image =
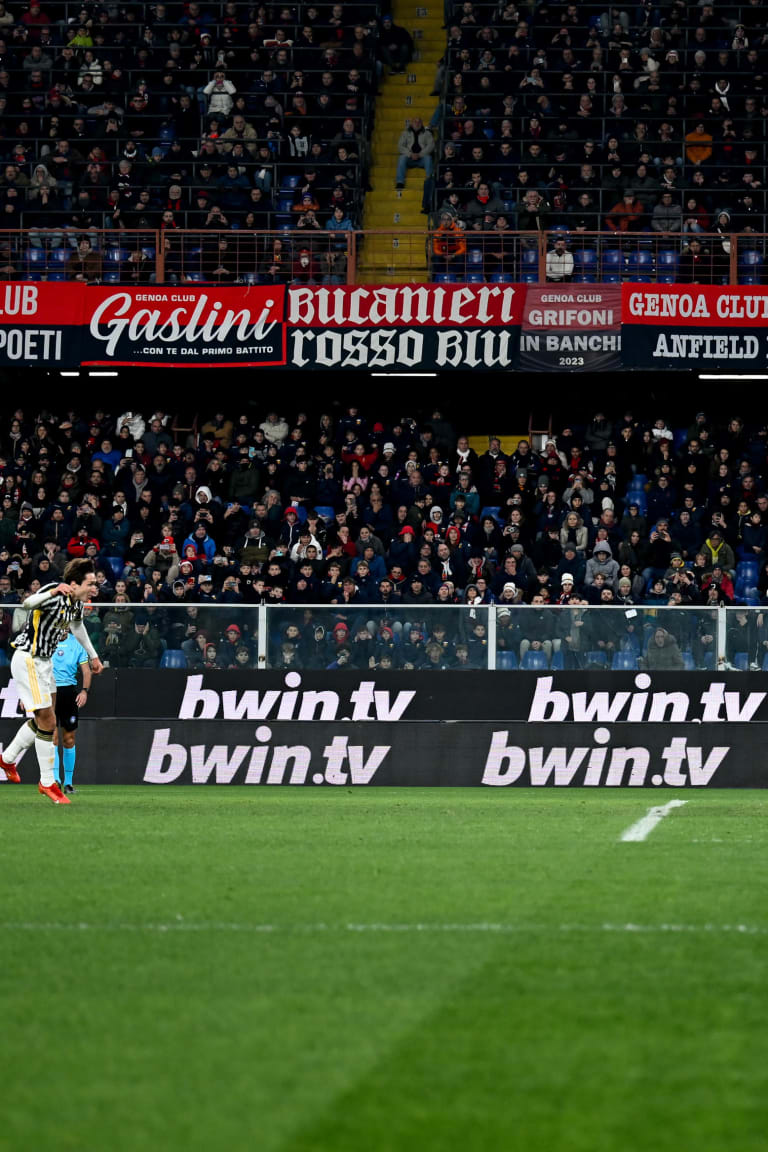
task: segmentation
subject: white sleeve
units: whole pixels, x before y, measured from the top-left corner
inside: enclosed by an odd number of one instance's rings
[[[70,631],[80,643],[91,659],[98,658],[98,655],[92,643],[82,620],[72,621],[70,627]]]
[[[36,609],[53,597],[56,593],[55,589],[48,589],[30,595],[23,601],[23,607],[31,609]]]

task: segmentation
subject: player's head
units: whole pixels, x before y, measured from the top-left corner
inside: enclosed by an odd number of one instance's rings
[[[63,574],[63,582],[70,586],[72,597],[77,600],[86,601],[98,592],[93,562],[89,559],[80,557],[72,560],[66,565]]]

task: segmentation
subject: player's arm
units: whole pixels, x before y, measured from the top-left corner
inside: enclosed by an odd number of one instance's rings
[[[70,627],[70,631],[80,643],[87,653],[89,658],[90,663],[89,667],[94,675],[100,674],[103,670],[103,666],[95,650],[82,620],[72,621]]]
[[[81,662],[80,667],[83,682],[81,690],[76,698],[76,702],[78,709],[82,709],[86,704],[90,690],[92,681],[92,674],[89,660]]]
[[[35,609],[46,603],[53,597],[60,594],[69,595],[71,591],[69,585],[63,583],[51,588],[49,588],[30,595],[23,601],[23,608]]]

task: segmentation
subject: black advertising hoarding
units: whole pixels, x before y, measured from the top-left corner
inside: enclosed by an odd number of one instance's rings
[[[764,372],[768,361],[768,291],[758,287],[715,287],[695,285],[676,285],[672,286],[625,284],[623,288],[623,359],[625,367],[647,369],[679,369],[718,373],[723,372],[746,373],[754,371]]]
[[[622,367],[621,303],[621,285],[561,284],[553,283],[543,287],[529,287],[526,296],[520,338],[520,368],[535,371],[609,371]]]
[[[749,724],[710,725],[684,724],[655,725],[517,724],[418,722],[344,724],[324,722],[256,724],[240,721],[140,721],[83,719],[78,734],[78,783],[89,784],[324,786],[471,787],[768,787],[768,764],[755,754],[757,732]],[[34,783],[38,777],[34,756],[28,753],[20,763],[21,779]],[[1,722],[0,733],[8,740],[7,722]]]
[[[85,309],[81,351],[82,363],[87,366],[134,366],[138,365],[224,367],[243,366],[264,367],[285,365],[284,286],[214,287],[202,289],[158,285],[130,289],[89,287],[84,290],[83,303]]]
[[[288,361],[295,368],[396,370],[511,369],[517,364],[519,329],[526,287],[517,285],[412,285],[340,287],[291,287],[287,300]]]
[[[78,739],[78,779],[83,783],[351,785],[355,786],[768,787],[768,757],[763,756],[760,726],[768,722],[768,675],[757,674],[555,673],[306,673],[199,673],[109,670],[96,680],[98,686],[82,715]],[[21,720],[16,695],[5,669],[0,694],[0,743],[7,744]],[[24,779],[37,777],[32,756],[22,766]]]

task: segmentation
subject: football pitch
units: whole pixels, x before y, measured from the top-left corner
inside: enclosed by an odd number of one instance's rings
[[[4,1152],[446,1152],[765,1152],[768,1135],[768,792],[638,789],[618,791],[92,787],[79,790],[70,808],[55,808],[26,785],[0,787],[0,1149]],[[639,843],[620,840],[627,827],[673,798],[685,799]]]

